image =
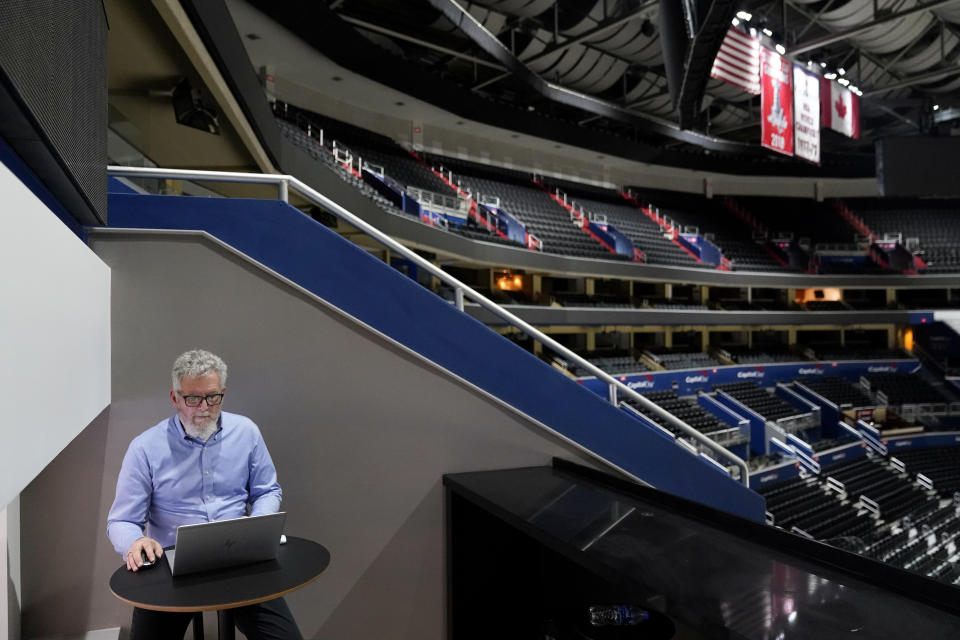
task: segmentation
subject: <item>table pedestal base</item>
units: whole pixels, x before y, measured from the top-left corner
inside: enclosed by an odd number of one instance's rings
[[[235,622],[233,609],[222,609],[217,612],[218,618],[218,640],[235,640]]]
[[[193,640],[204,640],[203,617],[202,612],[194,612],[192,622],[193,636]]]

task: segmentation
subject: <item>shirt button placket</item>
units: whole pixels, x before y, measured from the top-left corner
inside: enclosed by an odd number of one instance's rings
[[[201,451],[200,462],[203,473],[201,480],[205,510],[209,521],[213,521],[214,517],[211,500],[212,490],[209,474],[207,458],[208,450],[207,445],[203,444]]]

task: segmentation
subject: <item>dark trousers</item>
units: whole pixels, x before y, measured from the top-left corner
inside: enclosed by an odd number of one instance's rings
[[[284,599],[278,598],[270,601],[233,609],[236,626],[248,640],[302,640],[302,636]],[[182,639],[194,615],[193,613],[163,612],[135,608],[132,619],[130,640],[165,640]]]

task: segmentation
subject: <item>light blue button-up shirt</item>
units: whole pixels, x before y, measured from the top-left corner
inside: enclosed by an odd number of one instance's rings
[[[258,428],[249,418],[221,411],[218,430],[206,443],[186,435],[176,415],[150,428],[132,441],[124,458],[118,480],[115,500],[108,514],[107,534],[117,552],[123,555],[135,540],[147,534],[165,547],[175,544],[177,526],[241,517],[247,514],[247,504],[251,507],[250,515],[261,515],[278,511],[282,496],[274,465]]]

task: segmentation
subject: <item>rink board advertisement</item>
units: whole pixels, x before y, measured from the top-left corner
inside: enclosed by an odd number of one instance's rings
[[[797,379],[814,379],[829,376],[839,377],[855,382],[863,375],[874,373],[912,373],[920,367],[918,360],[893,360],[889,361],[857,361],[817,362],[740,366],[721,366],[705,369],[673,370],[613,376],[638,393],[675,389],[678,395],[693,395],[700,391],[711,391],[713,385],[732,382],[755,381],[761,386],[771,386],[779,382],[787,382]],[[603,397],[607,397],[607,383],[591,377],[579,379],[580,384]]]

